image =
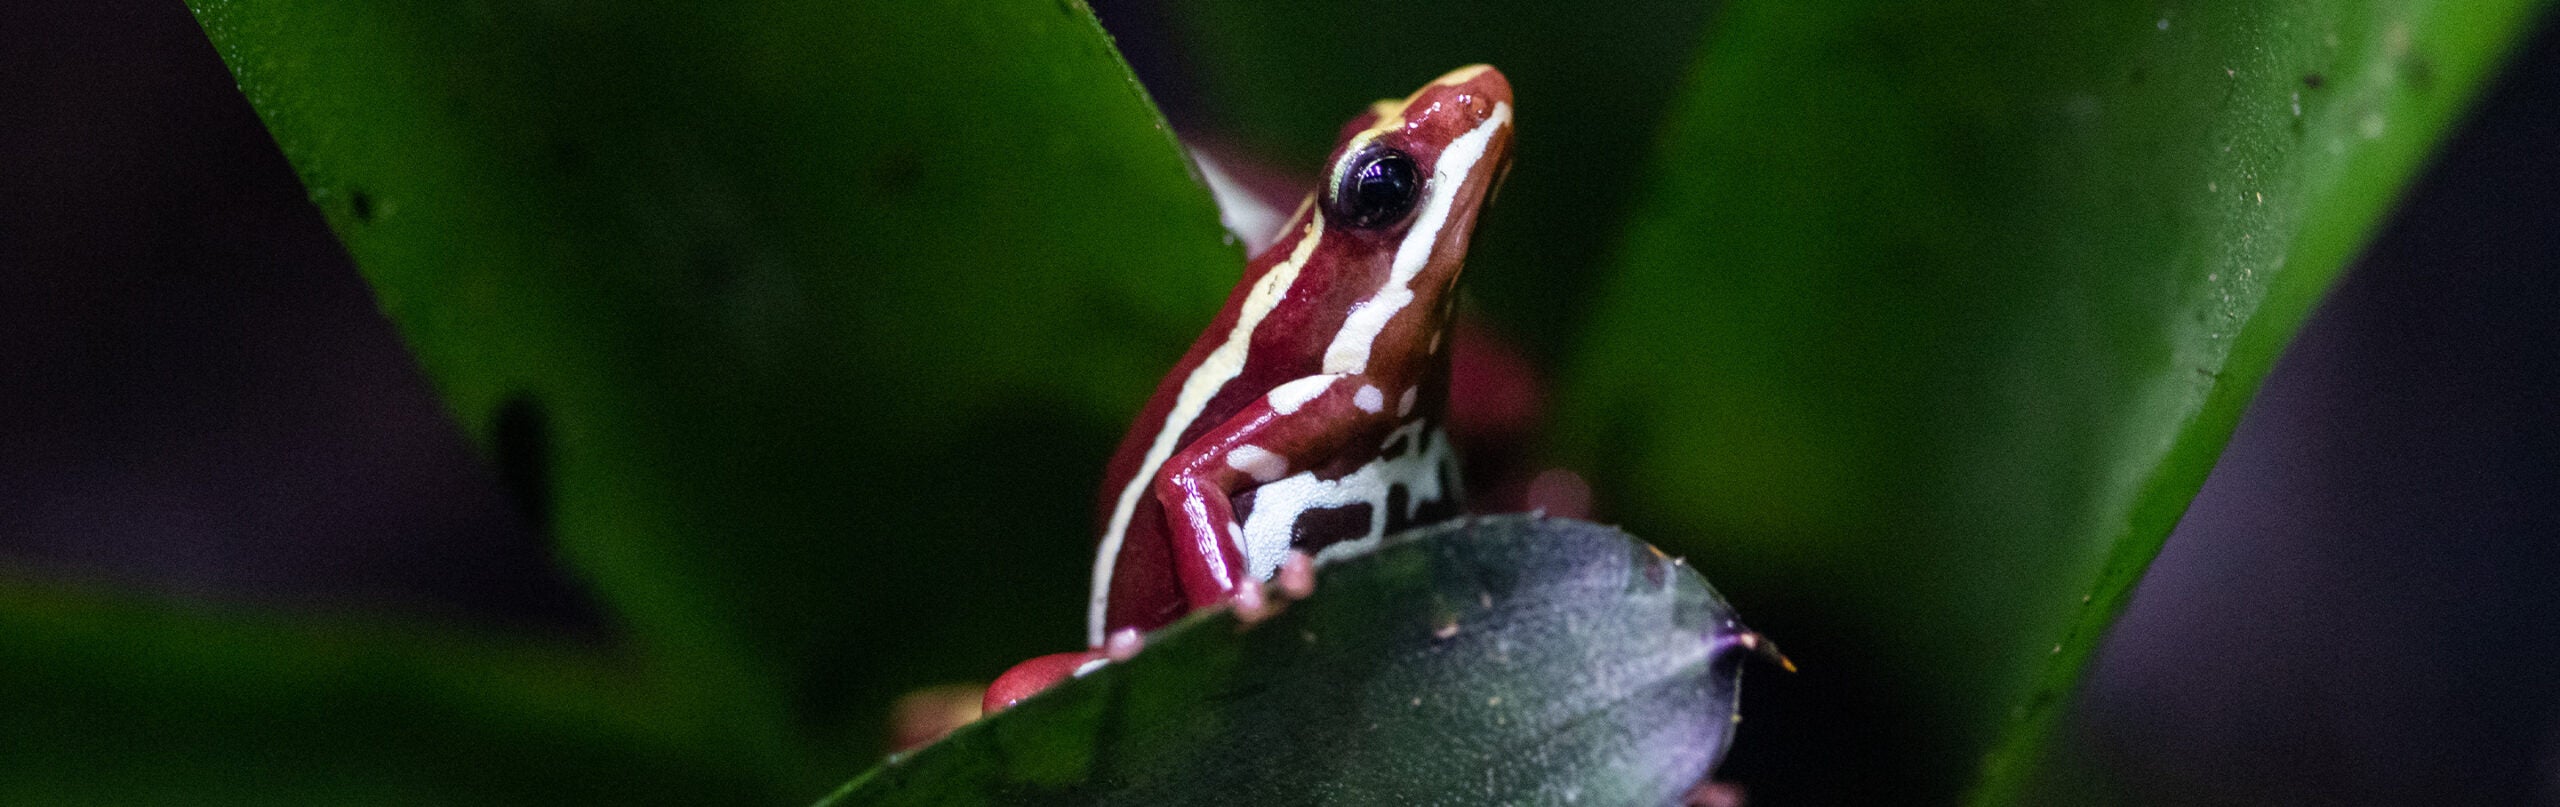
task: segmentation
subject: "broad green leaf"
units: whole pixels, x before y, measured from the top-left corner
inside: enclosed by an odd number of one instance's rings
[[[1602,276],[1592,271],[1617,233],[1631,200],[1648,175],[1645,164],[1713,4],[1644,0],[1566,9],[1534,0],[1433,0],[1386,4],[1340,0],[1280,3],[1208,0],[1177,4],[1172,27],[1185,34],[1192,75],[1165,77],[1179,87],[1196,82],[1206,105],[1203,126],[1244,139],[1312,180],[1337,128],[1373,98],[1402,96],[1449,69],[1476,62],[1495,64],[1512,81],[1517,101],[1516,165],[1482,219],[1471,245],[1466,288],[1534,352],[1556,356],[1569,343]]]
[[[1655,539],[1704,560],[1806,669],[1772,690],[1730,772],[1773,803],[1945,802],[1973,783],[1979,803],[2007,802],[2101,633],[2205,476],[2259,378],[2540,3],[2310,0],[2274,3],[1814,3],[1749,0],[1724,5],[1695,66],[1568,387],[1567,447],[1594,476],[1605,507]]]
[[[1323,569],[1315,595],[1248,629],[1225,610],[1203,612],[1154,635],[1139,656],[1076,679],[859,778],[822,805],[1101,804],[1666,804],[1700,781],[1731,740],[1740,669],[1748,654],[1732,610],[1694,570],[1611,528],[1573,521],[1509,515],[1420,530]]]
[[[829,781],[862,758],[886,699],[907,686],[990,675],[1014,659],[1077,642],[1092,487],[1111,436],[1241,267],[1172,138],[1087,11],[1077,2],[539,2],[192,0],[197,17],[456,415],[557,538],[563,555],[598,591],[687,717],[736,755],[792,767],[803,736]],[[1026,626],[1020,613],[1058,615]]]
[[[774,804],[795,793],[762,771],[721,762],[657,703],[663,701],[632,665],[587,653],[459,636],[446,631],[360,620],[307,618],[287,626],[276,616],[99,595],[14,580],[0,590],[0,804],[505,804],[509,803]]]

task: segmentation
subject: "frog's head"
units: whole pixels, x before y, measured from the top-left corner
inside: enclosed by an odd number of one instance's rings
[[[1325,352],[1325,372],[1368,371],[1373,353],[1382,361],[1438,354],[1455,298],[1454,288],[1478,213],[1509,166],[1513,114],[1508,79],[1488,65],[1473,65],[1450,72],[1402,100],[1381,100],[1346,126],[1315,198],[1324,253],[1339,275],[1330,291],[1347,317]]]

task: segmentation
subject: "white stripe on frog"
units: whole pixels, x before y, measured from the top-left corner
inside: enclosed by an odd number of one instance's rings
[[[1258,279],[1240,310],[1237,321],[1223,342],[1186,377],[1172,406],[1135,473],[1120,494],[1097,551],[1089,603],[1088,645],[1100,647],[1105,640],[1108,602],[1117,559],[1136,507],[1173,451],[1183,432],[1198,418],[1208,402],[1243,370],[1254,329],[1281,302],[1318,246],[1323,232],[1323,213],[1310,209],[1312,197],[1299,208],[1310,215],[1303,234],[1288,257]]]

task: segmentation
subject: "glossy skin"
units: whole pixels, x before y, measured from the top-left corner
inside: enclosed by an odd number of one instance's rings
[[[991,687],[986,701],[991,711],[1102,660],[1115,634],[1158,628],[1191,611],[1240,598],[1251,601],[1294,551],[1325,558],[1410,526],[1462,513],[1455,461],[1444,433],[1454,289],[1478,211],[1508,166],[1512,120],[1510,87],[1501,73],[1481,64],[1453,71],[1402,100],[1381,101],[1345,126],[1320,189],[1299,206],[1272,245],[1251,262],[1221,312],[1159,386],[1109,463],[1100,506],[1100,536],[1088,624],[1090,651],[1041,657],[1018,666]]]

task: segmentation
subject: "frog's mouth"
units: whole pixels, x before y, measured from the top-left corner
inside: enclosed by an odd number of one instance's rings
[[[1482,205],[1489,206],[1493,204],[1498,200],[1499,194],[1509,175],[1514,163],[1514,158],[1510,150],[1506,148],[1502,157],[1495,170],[1494,177],[1486,192]]]

